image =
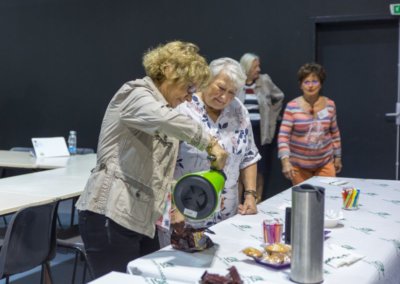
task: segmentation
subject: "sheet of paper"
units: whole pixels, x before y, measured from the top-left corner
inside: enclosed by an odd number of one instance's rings
[[[36,155],[38,158],[45,157],[57,157],[68,156],[70,155],[65,141],[64,137],[51,137],[47,138],[32,138],[32,143],[35,150]]]

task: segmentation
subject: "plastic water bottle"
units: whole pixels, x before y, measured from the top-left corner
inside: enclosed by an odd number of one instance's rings
[[[73,130],[72,129],[69,133],[68,142],[68,149],[71,155],[75,155],[77,152],[77,132]]]

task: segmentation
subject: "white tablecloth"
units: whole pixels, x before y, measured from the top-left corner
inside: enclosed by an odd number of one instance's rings
[[[148,278],[140,277],[140,276],[125,274],[127,273],[115,272],[113,271],[101,277],[90,282],[88,283],[91,284],[160,284],[165,283],[162,279]],[[183,284],[180,282],[174,281],[170,281],[167,283],[172,284]]]
[[[306,182],[326,187],[325,209],[331,209],[340,210],[342,202],[341,195],[341,189],[345,186],[351,185],[361,190],[359,202],[360,209],[355,211],[344,211],[344,218],[339,226],[331,229],[330,237],[325,241],[325,250],[328,245],[333,244],[357,254],[365,257],[350,266],[335,268],[324,263],[324,283],[332,284],[341,283],[374,283],[396,284],[400,283],[400,181],[338,178],[348,184],[339,186],[331,185],[329,178],[315,177]],[[172,280],[187,283],[197,283],[203,273],[207,271],[224,275],[228,273],[227,268],[235,265],[245,283],[293,283],[289,280],[290,268],[278,270],[257,264],[240,251],[247,246],[259,247],[263,240],[262,233],[262,219],[280,218],[283,223],[285,207],[291,206],[291,190],[289,189],[265,201],[258,208],[260,212],[256,215],[243,216],[239,215],[216,225],[211,228],[216,234],[209,234],[216,246],[201,253],[185,253],[168,247],[146,256],[132,261],[128,265],[128,272],[132,274],[163,279],[165,284]]]

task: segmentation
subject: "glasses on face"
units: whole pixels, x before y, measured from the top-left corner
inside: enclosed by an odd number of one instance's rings
[[[320,85],[320,81],[318,80],[307,80],[303,82],[303,85],[308,86],[306,87],[312,86],[316,86]]]

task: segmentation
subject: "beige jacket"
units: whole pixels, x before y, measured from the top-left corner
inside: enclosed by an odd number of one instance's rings
[[[261,74],[256,81],[255,92],[257,96],[259,106],[260,118],[260,127],[261,145],[263,145],[271,143],[274,137],[278,117],[280,112],[282,108],[284,96],[283,92],[275,85],[269,75],[265,74]],[[244,92],[240,92],[239,99],[244,103],[245,96]]]
[[[102,123],[98,146],[97,163],[76,206],[80,210],[88,210],[107,216],[117,223],[126,228],[153,238],[155,231],[155,222],[161,215],[165,205],[164,199],[173,182],[173,174],[180,140],[185,141],[204,151],[209,142],[209,136],[200,125],[167,106],[167,102],[149,77],[128,82],[121,87],[109,104]]]

